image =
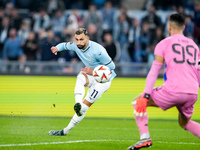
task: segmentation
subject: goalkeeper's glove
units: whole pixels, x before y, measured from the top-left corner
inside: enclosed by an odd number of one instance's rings
[[[134,114],[137,116],[138,116],[142,117],[143,115],[146,116],[147,115],[146,106],[147,108],[147,103],[150,97],[150,95],[145,93],[144,96],[138,99],[137,98],[135,105],[136,103],[136,106],[134,110]]]

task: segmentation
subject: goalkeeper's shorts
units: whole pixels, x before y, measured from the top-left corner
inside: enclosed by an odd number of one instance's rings
[[[166,110],[172,107],[176,106],[180,113],[184,114],[186,118],[190,118],[192,116],[194,109],[194,104],[197,100],[198,99],[198,95],[197,94],[179,93],[169,93],[162,87],[164,86],[161,86],[154,88],[151,94],[151,97],[152,99],[161,109]]]

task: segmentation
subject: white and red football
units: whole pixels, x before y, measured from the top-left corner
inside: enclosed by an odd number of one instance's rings
[[[93,76],[97,82],[102,83],[108,82],[110,80],[111,76],[111,71],[108,67],[103,65],[98,65],[100,66],[95,67],[93,71]]]

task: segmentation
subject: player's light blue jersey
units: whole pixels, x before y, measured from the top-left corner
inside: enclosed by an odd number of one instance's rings
[[[104,47],[97,43],[89,40],[89,42],[87,48],[85,50],[77,48],[76,42],[64,42],[57,45],[58,51],[67,50],[71,50],[75,51],[78,56],[83,63],[84,63],[86,67],[91,67],[93,69],[99,65],[104,65],[109,67],[112,73],[111,80],[116,76],[116,73],[114,72],[115,66],[114,62],[112,60],[108,54]]]

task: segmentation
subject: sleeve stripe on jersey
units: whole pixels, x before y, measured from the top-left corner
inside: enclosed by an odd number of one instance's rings
[[[106,66],[110,64],[112,61],[112,59],[109,63],[105,64]]]
[[[200,58],[198,61],[198,67],[200,67]]]
[[[65,43],[65,47],[67,51],[68,50],[67,45],[67,43]]]

